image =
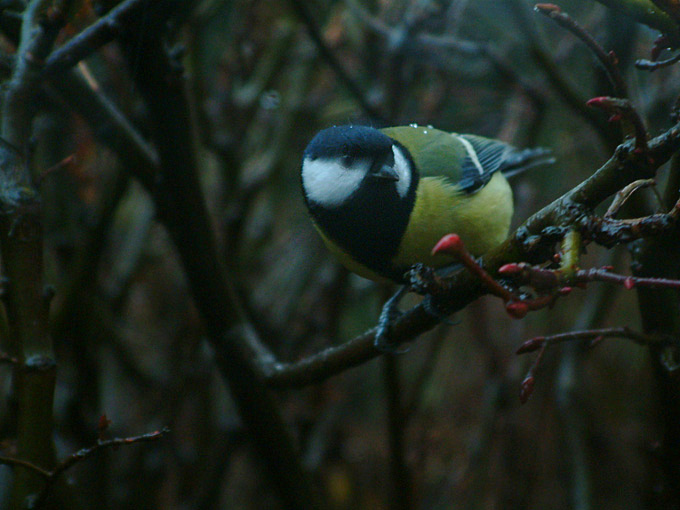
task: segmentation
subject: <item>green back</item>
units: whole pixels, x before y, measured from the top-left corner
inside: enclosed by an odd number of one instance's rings
[[[409,150],[421,177],[436,176],[441,176],[450,180],[452,184],[457,184],[462,178],[462,164],[467,154],[465,148],[458,138],[447,132],[432,128],[420,126],[400,126],[381,129],[383,133],[399,142]]]

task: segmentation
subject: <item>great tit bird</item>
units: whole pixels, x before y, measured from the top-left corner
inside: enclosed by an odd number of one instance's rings
[[[517,149],[500,141],[473,135],[452,133],[416,125],[377,129],[357,124],[325,128],[313,138],[304,152],[301,175],[304,199],[314,224],[328,248],[348,269],[370,280],[405,283],[404,274],[413,264],[420,263],[437,268],[456,262],[443,256],[433,257],[430,252],[440,238],[449,233],[457,233],[472,254],[478,256],[498,245],[507,237],[513,211],[513,197],[506,176],[546,161],[548,152],[544,149]],[[384,309],[375,346],[386,348],[385,322],[395,311]]]

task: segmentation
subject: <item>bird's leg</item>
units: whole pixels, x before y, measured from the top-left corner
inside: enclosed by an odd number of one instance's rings
[[[407,292],[409,287],[404,285],[391,297],[387,300],[383,306],[378,322],[374,345],[380,351],[391,354],[407,353],[408,349],[398,350],[398,344],[391,342],[390,337],[390,330],[394,322],[404,313],[398,307],[399,302]]]

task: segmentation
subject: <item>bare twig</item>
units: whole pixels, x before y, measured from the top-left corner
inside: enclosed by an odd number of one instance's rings
[[[75,154],[71,154],[55,164],[51,167],[41,172],[38,179],[38,184],[42,184],[45,178],[54,173],[62,170],[73,164],[76,158]]]
[[[118,5],[104,16],[54,51],[47,59],[41,73],[46,77],[67,71],[106,44],[114,40],[121,32],[134,24],[141,15],[157,20],[168,19],[184,3],[180,0],[126,0]]]
[[[643,70],[654,71],[661,68],[670,66],[680,61],[680,52],[674,56],[664,60],[656,61],[649,60],[645,59],[640,59],[635,62],[635,66],[639,69]]]
[[[680,202],[668,213],[659,213],[639,218],[617,220],[612,218],[591,216],[583,219],[581,226],[583,236],[589,241],[593,241],[608,248],[618,244],[624,244],[643,237],[657,236],[675,229],[680,215]]]
[[[355,98],[364,112],[374,119],[381,120],[386,120],[384,115],[375,107],[371,104],[363,90],[351,76],[342,63],[334,54],[325,42],[319,29],[304,0],[288,0],[291,6],[303,22],[307,30],[309,36],[315,44],[319,52],[347,89]]]
[[[502,77],[517,84],[518,88],[537,105],[542,105],[546,99],[546,93],[514,68],[509,59],[500,54],[498,50],[490,44],[462,39],[458,37],[449,35],[438,35],[421,32],[411,33],[408,39],[410,49],[416,50],[420,48],[428,55],[433,50],[440,50],[453,51],[473,58],[480,57],[487,59]],[[388,41],[397,38],[396,34],[401,28],[390,26],[369,13],[364,6],[355,0],[345,0],[353,14],[370,29]]]
[[[46,498],[56,478],[79,462],[88,458],[103,449],[120,447],[138,443],[154,441],[158,440],[168,433],[169,429],[167,427],[160,430],[136,436],[121,438],[115,438],[104,440],[100,439],[93,446],[79,450],[66,458],[55,466],[53,470],[48,470],[27,461],[16,458],[4,456],[0,456],[0,464],[23,467],[39,475],[45,480],[45,484],[35,503],[36,507]]]
[[[22,467],[34,472],[45,478],[50,478],[51,472],[40,467],[28,461],[16,458],[4,456],[0,456],[0,464],[17,467]]]
[[[594,346],[606,338],[623,338],[631,340],[640,345],[651,347],[657,347],[677,343],[677,340],[668,335],[648,334],[637,332],[626,327],[619,327],[576,331],[547,336],[539,336],[526,341],[517,349],[516,354],[525,354],[539,350],[538,356],[534,360],[526,376],[521,385],[520,396],[521,403],[525,403],[535,388],[536,374],[548,347],[558,343],[573,341],[591,340],[590,346]]]
[[[559,7],[553,4],[536,4],[535,10],[547,16],[558,24],[572,33],[588,46],[595,56],[602,65],[612,85],[615,97],[628,97],[627,88],[619,69],[617,56],[612,52],[606,52],[602,46],[595,40],[593,36],[566,13],[562,11]]]
[[[680,289],[680,280],[661,278],[633,276],[628,276],[612,273],[603,268],[591,268],[593,269],[582,270],[577,273],[576,278],[577,282],[582,283],[586,283],[590,281],[596,281],[619,284],[623,286],[627,289],[631,289],[635,287],[640,287],[652,289]]]
[[[42,84],[49,95],[67,103],[72,109],[80,114],[92,127],[93,133],[98,140],[119,154],[125,161],[124,168],[135,168],[136,176],[147,189],[151,189],[158,164],[157,155],[136,129],[125,117],[115,104],[107,98],[96,82],[91,77],[82,61],[78,69],[54,74],[50,81]],[[4,28],[0,25],[0,29],[16,44],[19,43],[17,31]],[[48,57],[48,64],[54,55],[59,55],[62,51],[66,54],[68,43]]]
[[[120,447],[138,443],[149,442],[158,440],[170,432],[169,428],[165,427],[163,429],[140,435],[122,438],[113,438],[104,440],[100,439],[93,446],[79,450],[60,462],[49,474],[49,478],[55,478],[79,462],[88,458],[103,449]]]
[[[621,208],[632,195],[634,193],[640,189],[642,189],[653,186],[657,183],[654,179],[640,179],[631,183],[618,192],[615,196],[613,201],[604,215],[603,218],[614,218]]]
[[[427,385],[431,380],[435,374],[434,370],[446,338],[447,328],[440,328],[435,332],[433,340],[429,344],[427,354],[418,371],[411,386],[411,390],[408,396],[404,400],[403,408],[405,417],[410,418],[416,411],[423,401],[423,394]]]
[[[575,271],[572,275],[566,275],[557,270],[549,270],[523,263],[511,263],[505,265],[498,270],[499,274],[508,277],[515,276],[518,284],[527,285],[543,290],[548,290],[552,287],[557,289],[560,285],[583,286],[588,283],[597,281],[618,284],[629,290],[635,287],[641,287],[655,289],[680,289],[680,280],[664,278],[643,277],[622,275],[610,272],[611,267],[585,269]]]
[[[516,296],[501,285],[486,272],[483,268],[471,255],[466,249],[460,237],[456,234],[449,234],[441,239],[432,250],[432,254],[443,254],[453,256],[469,271],[481,280],[487,287],[491,293],[500,297],[506,301],[511,301],[517,299]]]
[[[661,335],[649,334],[638,332],[627,327],[617,327],[575,331],[546,336],[541,336],[530,339],[524,342],[516,351],[517,354],[526,354],[555,344],[572,341],[590,340],[593,345],[605,338],[620,338],[632,340],[636,344],[649,346],[654,345],[668,344],[678,340],[666,335]]]
[[[535,387],[536,374],[537,374],[546,349],[545,345],[541,346],[538,355],[533,362],[528,371],[520,386],[520,393],[519,397],[522,404],[526,403],[533,392]]]
[[[124,163],[123,167],[127,170],[148,190],[152,190],[159,163],[157,153],[121,111],[104,93],[95,81],[87,78],[87,69],[82,63],[77,70],[73,70],[54,76],[50,82],[44,84],[45,89],[50,92],[52,96],[65,103],[84,118],[91,127],[94,135],[101,143],[117,153]]]
[[[630,101],[626,99],[622,99],[602,96],[590,99],[586,104],[591,107],[598,108],[608,112],[613,116],[608,120],[612,121],[625,119],[631,123],[633,128],[636,144],[636,149],[641,152],[647,151],[647,143],[648,133],[643,121],[639,114]]]
[[[547,51],[534,25],[529,16],[529,11],[526,4],[519,0],[510,0],[508,3],[517,23],[525,35],[529,44],[529,49],[533,57],[543,70],[548,81],[561,98],[573,111],[579,115],[591,125],[601,139],[607,146],[612,147],[618,143],[618,138],[590,109],[586,107],[584,99],[568,78],[566,74]]]

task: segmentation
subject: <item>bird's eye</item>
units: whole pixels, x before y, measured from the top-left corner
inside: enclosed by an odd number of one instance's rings
[[[341,163],[344,167],[348,168],[352,166],[355,160],[354,156],[348,155],[343,155],[341,158]]]

